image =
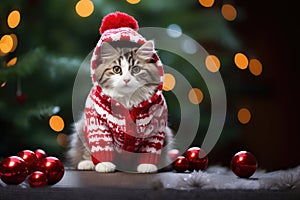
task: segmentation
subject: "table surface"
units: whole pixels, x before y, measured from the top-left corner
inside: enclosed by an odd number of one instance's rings
[[[11,199],[26,200],[31,199],[60,200],[73,199],[77,200],[86,199],[90,200],[97,199],[190,199],[196,199],[200,200],[205,199],[226,199],[231,200],[235,199],[240,200],[244,199],[247,200],[258,200],[262,199],[279,200],[287,199],[296,200],[300,199],[300,189],[280,190],[226,190],[204,189],[197,188],[188,190],[168,189],[163,188],[162,184],[159,180],[168,178],[170,176],[174,176],[174,172],[165,172],[154,174],[137,174],[120,172],[112,173],[99,173],[92,171],[86,171],[66,170],[64,176],[61,181],[51,186],[47,186],[42,188],[32,188],[25,182],[19,185],[7,185],[0,181],[0,200],[7,200]]]

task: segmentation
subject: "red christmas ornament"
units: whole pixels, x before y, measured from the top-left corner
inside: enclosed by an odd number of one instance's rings
[[[253,175],[257,168],[257,161],[255,156],[251,153],[247,151],[240,151],[234,155],[231,161],[231,169],[235,175],[236,175],[241,178],[248,178]]]
[[[178,156],[178,157],[173,163],[173,169],[177,172],[186,172],[184,171],[188,170],[189,166],[189,162],[187,158],[183,156]]]
[[[52,185],[60,181],[62,178],[64,174],[64,167],[62,163],[59,159],[55,157],[49,156],[40,161],[39,162],[37,166],[37,170],[43,172],[46,176],[48,180],[48,184]]]
[[[28,170],[28,174],[31,174],[34,170],[35,172],[36,165],[38,160],[37,159],[36,155],[33,151],[29,150],[24,150],[22,151],[18,153],[17,152],[17,156],[18,156],[24,160],[26,164]]]
[[[191,147],[185,152],[184,156],[188,159],[189,163],[189,171],[194,171],[194,170],[198,171],[201,170],[201,171],[207,168],[208,164],[208,157],[204,151],[204,150],[198,147]]]
[[[18,94],[17,92],[16,99],[19,104],[21,104],[25,103],[26,99],[27,101],[27,96],[21,92],[19,92]]]
[[[175,149],[173,149],[169,151],[168,154],[171,160],[174,161],[178,158],[179,154],[179,150]]]
[[[31,173],[28,178],[28,182],[31,187],[42,187],[47,185],[48,181],[46,175],[42,172],[38,171],[34,171],[36,172]]]
[[[39,161],[47,157],[47,155],[45,151],[41,149],[37,149],[34,151],[36,156],[38,160]]]
[[[19,184],[25,180],[27,176],[28,171],[27,168],[25,161],[21,158],[17,156],[11,156],[2,160],[2,161],[0,164],[0,169],[1,179],[4,183],[9,184]]]

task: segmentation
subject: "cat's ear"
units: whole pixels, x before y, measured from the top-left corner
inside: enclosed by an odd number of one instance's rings
[[[100,51],[101,53],[101,59],[106,61],[107,59],[108,61],[111,60],[116,59],[118,55],[119,54],[117,50],[108,43],[107,42],[103,42],[101,45]]]
[[[146,42],[140,47],[139,48],[136,53],[138,57],[144,60],[150,60],[152,57],[154,53],[154,42],[151,40],[150,40]]]

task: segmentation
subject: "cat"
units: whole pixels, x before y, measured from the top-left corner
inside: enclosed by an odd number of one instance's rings
[[[162,95],[157,98],[156,94],[161,83],[162,74],[160,74],[153,59],[154,45],[154,41],[147,41],[139,47],[113,47],[109,42],[103,42],[100,49],[101,53],[99,65],[95,71],[96,79],[99,85],[98,90],[118,105],[121,104],[119,107],[125,108],[126,112],[130,112],[143,103],[152,100],[155,95],[155,100],[159,104],[150,107],[148,112],[154,116],[145,128],[145,124],[139,125],[137,120],[134,125],[135,129],[140,128],[144,128],[138,133],[132,133],[140,135],[135,141],[134,148],[128,151],[135,153],[149,153],[149,156],[156,155],[160,156],[161,162],[168,164],[170,161],[167,151],[172,148],[173,136],[174,134],[172,130],[167,124],[167,119],[163,120],[167,115],[163,117],[163,112],[167,112],[166,104]],[[89,138],[83,133],[86,125],[86,113],[82,117],[78,122],[74,123],[74,132],[70,137],[70,147],[67,155],[73,166],[80,170],[94,170],[98,172],[113,172],[117,170],[116,162],[111,158],[106,161],[96,162],[91,159],[92,152],[103,148],[98,147],[86,148],[89,146],[87,141],[101,141],[99,139],[105,128],[106,140],[110,145],[105,147],[108,153],[118,154],[124,150],[125,146],[130,147],[126,143],[125,139],[122,140],[118,139],[118,134],[113,133],[113,129],[106,126],[99,134],[98,138]],[[140,173],[153,173],[158,171],[157,163],[148,162],[144,158],[145,162],[137,163],[136,171]],[[153,129],[153,123],[160,120],[161,123],[156,123],[156,133]],[[167,147],[168,150],[161,152],[162,147]],[[105,112],[100,110],[101,115],[106,116]],[[126,136],[127,132],[121,131],[120,133]],[[102,160],[101,155],[95,160]],[[152,147],[156,145],[160,146],[157,149]],[[122,129],[123,125],[115,129]],[[146,139],[140,139],[140,137],[146,137]],[[149,131],[151,127],[153,132]],[[129,135],[128,138],[133,138]],[[108,122],[114,124],[114,122]]]

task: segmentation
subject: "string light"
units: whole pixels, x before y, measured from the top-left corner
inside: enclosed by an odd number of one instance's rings
[[[2,88],[5,87],[6,83],[7,82],[3,82],[1,85]]]
[[[229,4],[224,4],[223,6],[222,4],[221,12],[223,16],[226,20],[231,21],[235,20],[237,16],[237,11],[234,6],[233,6]]]
[[[19,25],[21,17],[20,14],[21,13],[17,10],[12,11],[8,16],[7,21],[8,26],[13,29],[14,28],[15,28]]]
[[[262,72],[262,66],[261,62],[257,59],[250,59],[249,64],[249,69],[252,74],[256,76],[259,76]]]
[[[133,4],[137,4],[142,0],[126,0],[128,3]]]
[[[50,127],[55,131],[58,132],[62,131],[64,128],[64,121],[61,117],[57,115],[54,115],[50,118],[49,123]]]
[[[17,57],[12,58],[10,61],[7,62],[6,66],[9,67],[10,67],[16,64],[17,60]]]
[[[94,5],[92,1],[90,0],[81,0],[79,1],[78,1],[75,7],[76,13],[81,17],[88,17],[93,13],[94,9]]]
[[[219,71],[220,67],[220,62],[217,56],[213,55],[208,55],[205,60],[205,64],[208,70],[212,72],[216,72]]]
[[[236,53],[234,57],[234,62],[238,68],[242,69],[246,69],[247,67],[249,62],[247,57],[242,53]]]
[[[188,96],[191,103],[195,104],[199,104],[201,103],[203,99],[203,95],[202,91],[198,88],[192,88],[189,92]]]
[[[212,7],[214,3],[214,0],[199,0],[199,2],[202,6],[207,7]]]
[[[63,133],[59,133],[57,136],[57,142],[61,147],[66,148],[68,145],[68,136],[67,135]]]
[[[14,52],[17,47],[18,43],[18,40],[16,34],[10,34],[10,35],[13,40],[13,45],[10,51],[10,52]]]
[[[238,115],[237,116],[240,123],[245,124],[249,123],[250,119],[251,119],[251,115],[250,111],[246,108],[242,108],[238,111]]]
[[[164,73],[164,77],[163,90],[168,91],[172,90],[175,86],[176,82],[175,77],[171,74],[166,73],[165,75]]]
[[[9,53],[13,48],[14,47],[13,40],[13,39],[11,35],[5,35],[1,38],[0,43],[0,50],[5,54]]]

